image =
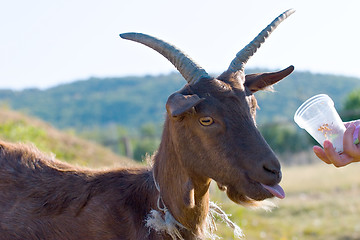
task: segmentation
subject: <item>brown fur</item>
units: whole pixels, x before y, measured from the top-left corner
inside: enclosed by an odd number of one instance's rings
[[[43,155],[35,148],[24,145],[1,142],[0,159],[0,239],[117,239],[144,239],[148,234],[148,230],[144,228],[144,217],[154,206],[150,204],[156,201],[156,190],[153,184],[152,173],[147,169],[120,169],[106,172],[81,170]],[[149,239],[153,239],[150,234]]]

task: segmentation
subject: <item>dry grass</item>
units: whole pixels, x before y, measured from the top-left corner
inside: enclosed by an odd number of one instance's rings
[[[241,226],[248,240],[262,239],[273,240],[291,240],[306,239],[313,240],[317,239],[336,240],[351,240],[360,239],[360,164],[355,164],[340,169],[320,163],[315,165],[285,168],[283,171],[284,175],[282,185],[287,195],[284,200],[274,200],[278,207],[271,212],[267,212],[260,210],[254,210],[246,209],[231,202],[226,198],[224,194],[216,190],[212,193],[213,199],[223,203],[223,207],[227,213],[232,213],[232,219]],[[230,230],[221,225],[217,234],[226,239],[234,239]]]
[[[2,108],[0,111],[0,139],[7,141],[28,143],[33,144],[41,150],[47,153],[55,154],[58,159],[74,164],[94,168],[104,168],[122,166],[131,166],[138,165],[135,161],[117,155],[108,149],[92,142],[87,141],[72,134],[59,131],[47,123],[35,118],[29,117],[21,113]]]

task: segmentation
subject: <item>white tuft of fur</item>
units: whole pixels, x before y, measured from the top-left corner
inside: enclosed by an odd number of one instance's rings
[[[175,219],[167,208],[160,195],[161,190],[155,178],[153,172],[153,178],[155,186],[159,193],[157,204],[157,208],[162,212],[161,214],[158,210],[152,209],[145,220],[145,225],[151,232],[151,228],[157,232],[167,233],[173,240],[186,240],[181,236],[180,229],[187,229],[182,224]],[[241,239],[244,235],[241,229],[233,222],[229,219],[229,215],[224,212],[220,207],[213,202],[209,201],[209,209],[208,214],[205,221],[205,227],[201,231],[202,236],[196,238],[200,240],[205,239],[215,240],[217,239],[222,239],[214,233],[217,230],[215,220],[216,219],[215,215],[223,222],[228,226],[232,228],[234,232],[234,237]],[[165,215],[162,218],[162,213]]]
[[[155,230],[157,232],[165,233],[169,235],[174,240],[184,240],[180,233],[179,229],[185,229],[185,227],[174,218],[171,214],[166,207],[165,207],[160,210],[165,214],[163,219],[162,214],[156,210],[152,209],[145,220],[146,224],[145,225],[147,228]],[[240,227],[233,222],[229,219],[229,215],[224,212],[219,206],[214,203],[210,201],[209,204],[209,211],[208,215],[206,219],[206,227],[202,231],[202,236],[197,239],[209,239],[211,240],[222,239],[214,233],[217,230],[215,220],[215,216],[227,225],[233,229],[235,238],[241,239],[244,235]]]
[[[261,203],[259,207],[260,208],[266,211],[270,211],[268,212],[273,211],[271,210],[277,207],[277,205],[276,204],[269,200],[265,200],[261,201]]]
[[[161,232],[170,235],[173,240],[178,240],[176,239],[184,240],[184,239],[181,235],[179,228],[184,228],[171,214],[166,208],[165,211],[165,215],[164,220],[160,212],[156,210],[151,210],[147,217],[145,226],[150,229],[154,229],[157,232]]]
[[[211,215],[213,220],[214,216],[214,213],[218,218],[227,225],[227,226],[232,228],[234,232],[234,237],[240,239],[244,237],[244,235],[240,227],[230,220],[229,217],[231,215],[226,214],[218,205],[213,202],[210,201],[209,210],[209,215]]]
[[[242,202],[241,205],[247,208],[254,209],[261,209],[267,211],[273,211],[271,210],[277,207],[276,204],[269,200],[258,201],[254,201],[252,200],[248,202]]]

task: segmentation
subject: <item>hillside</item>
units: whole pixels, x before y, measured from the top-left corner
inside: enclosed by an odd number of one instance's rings
[[[172,75],[155,76],[98,79],[94,78],[87,80],[62,85],[52,88],[44,90],[34,89],[27,89],[22,91],[0,90],[0,101],[11,107],[12,109],[25,111],[27,113],[41,118],[59,128],[78,128],[100,126],[105,126],[112,123],[116,123],[129,127],[136,127],[148,122],[158,122],[163,119],[164,105],[169,94],[184,85],[184,82],[178,74],[170,74]]]
[[[70,133],[67,133],[59,131],[50,125],[38,119],[26,116],[26,115],[3,108],[0,108],[0,139],[12,142],[19,142],[33,144],[41,150],[49,154],[55,154],[56,158],[70,163],[93,168],[121,166],[132,166],[136,164],[131,160],[117,155],[105,148],[96,144],[79,138]]]
[[[108,78],[93,78],[62,85],[44,90],[34,89],[27,89],[20,91],[0,90],[0,102],[16,110],[20,110],[49,122],[59,128],[73,128],[77,129],[90,128],[96,126],[104,126],[114,123],[130,128],[137,128],[147,123],[161,123],[164,117],[166,100],[169,95],[182,87],[186,83],[179,74],[174,73],[167,75],[136,77]],[[360,88],[360,79],[356,78],[296,71],[275,86],[275,92],[262,92],[256,93],[260,107],[258,118],[258,123],[271,122],[278,119],[291,121],[296,108],[306,99],[318,93],[327,93],[333,98],[339,110],[342,106],[343,100],[349,92],[355,88]],[[254,69],[247,73],[262,71]]]

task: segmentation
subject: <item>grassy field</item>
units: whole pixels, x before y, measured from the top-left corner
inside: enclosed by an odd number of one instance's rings
[[[247,209],[230,202],[225,195],[214,187],[212,189],[212,200],[218,202],[227,213],[232,215],[231,219],[237,223],[242,229],[245,235],[245,239],[252,240],[258,239],[275,240],[298,240],[302,239],[317,240],[321,239],[332,240],[356,240],[360,239],[360,164],[354,164],[340,169],[324,164],[321,163],[314,165],[290,167],[283,169],[283,178],[282,185],[287,195],[285,199],[281,200],[274,199],[273,201],[278,206],[270,212]],[[227,227],[220,224],[217,234],[225,239],[233,239],[232,231]]]

